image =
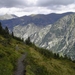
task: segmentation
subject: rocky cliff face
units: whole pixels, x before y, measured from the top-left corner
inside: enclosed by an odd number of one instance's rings
[[[34,42],[37,46],[45,48],[50,50],[54,52],[55,53],[59,53],[61,57],[62,54],[62,56],[66,55],[72,59],[75,60],[75,14],[70,14],[72,15],[68,15],[60,19],[52,25],[47,25],[47,26],[40,29],[40,28],[34,25],[28,24],[30,25],[23,26],[19,26],[19,25],[15,27],[14,28],[14,35],[19,37],[24,38],[24,40],[29,36],[32,42]]]
[[[63,55],[67,54],[67,56],[73,58],[71,59],[75,59],[75,14],[71,14],[73,15],[69,15],[64,17],[59,20],[53,25],[52,26],[49,32],[47,33],[39,46],[42,47],[46,48],[53,51],[53,52],[58,53],[61,55]]]
[[[13,30],[14,35],[21,38],[22,39],[26,40],[26,39],[32,35],[37,32],[42,28],[40,27],[39,27],[33,24],[29,24],[24,26],[19,25],[15,26]]]
[[[32,42],[34,42],[37,46],[41,46],[39,45],[43,42],[43,38],[44,39],[46,35],[49,31],[51,27],[51,25],[47,25],[47,26],[42,28],[37,32],[30,36]]]

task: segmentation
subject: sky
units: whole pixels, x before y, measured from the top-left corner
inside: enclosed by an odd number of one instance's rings
[[[14,14],[20,17],[21,16],[35,14],[42,14],[57,13],[71,12],[75,12],[75,0],[0,0],[0,15],[9,14]]]

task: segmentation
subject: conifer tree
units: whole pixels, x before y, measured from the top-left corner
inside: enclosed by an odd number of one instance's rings
[[[28,37],[28,39],[24,42],[28,45],[31,45],[30,37]]]
[[[11,34],[14,39],[14,35],[12,31],[12,34]]]
[[[7,25],[5,28],[5,33],[8,34],[9,34],[9,31]]]
[[[1,21],[0,23],[0,34],[2,34],[2,29],[3,31]]]

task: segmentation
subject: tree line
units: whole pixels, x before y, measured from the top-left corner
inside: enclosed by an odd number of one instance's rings
[[[2,26],[1,21],[0,24],[0,35],[3,35],[4,37],[8,37],[9,33],[9,31],[7,25],[4,29]]]
[[[31,42],[31,41],[29,36],[25,42],[26,45],[33,47],[33,48],[44,56],[51,59],[51,58],[63,60],[67,60],[71,61],[75,63],[75,60],[73,60],[66,55],[64,55],[64,57],[59,55],[59,53],[53,53],[53,52],[46,49],[37,47],[34,43]]]

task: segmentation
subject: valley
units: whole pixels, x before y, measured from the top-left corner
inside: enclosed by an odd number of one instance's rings
[[[21,75],[25,74],[26,75],[75,75],[75,14],[73,13],[72,13],[61,17],[52,23],[48,23],[48,21],[46,25],[46,23],[45,20],[42,24],[42,21],[41,19],[40,21],[36,18],[41,16],[35,15],[34,21],[36,20],[37,22],[37,19],[39,23],[36,24],[36,23],[32,21],[33,22],[28,21],[30,16],[25,16],[25,20],[24,17],[19,17],[11,19],[5,20],[1,20],[0,25],[0,75],[14,75],[15,72],[15,75],[19,74]],[[47,20],[50,21],[50,20],[51,19]],[[25,55],[24,56],[24,57],[21,56]],[[54,15],[56,14],[51,14]],[[22,68],[17,68],[20,67]],[[46,14],[45,16],[47,16]],[[31,17],[33,17],[32,15]],[[26,19],[27,17],[27,21]]]
[[[73,60],[75,60],[75,56],[74,51],[75,53],[74,46],[75,38],[74,40],[75,35],[74,37],[75,33],[74,35],[75,29],[75,14],[71,14],[69,15],[68,15],[64,17],[63,17],[53,24],[50,24],[44,27],[40,27],[33,24],[29,24],[24,26],[18,25],[14,27],[13,31],[15,36],[20,38],[24,40],[26,40],[29,36],[30,38],[30,40],[34,43],[35,43],[36,46],[40,47],[45,48],[53,52],[54,53],[59,53],[61,57],[62,56],[66,55]]]
[[[21,57],[24,53],[26,54],[26,58],[24,58],[24,61],[22,61],[24,64],[23,68],[25,68],[23,69],[27,71],[23,73],[26,75],[43,75],[41,74],[46,75],[46,74],[49,75],[59,75],[57,74],[62,75],[74,75],[75,73],[75,62],[70,60],[67,58],[60,57],[56,55],[55,55],[51,52],[50,52],[47,50],[40,48],[37,47],[33,44],[26,44],[23,42],[13,38],[11,38],[11,40],[10,44],[6,43],[8,42],[7,40],[4,44],[3,42],[3,40],[4,42],[6,38],[4,38],[1,34],[0,36],[0,40],[1,42],[2,40],[2,44],[0,41],[0,71],[0,75],[14,75],[14,73],[17,69],[17,61],[18,59],[23,60],[19,58],[21,58]],[[16,45],[18,45],[18,48],[16,48]],[[19,68],[20,71],[18,72],[21,72],[22,68],[21,67],[21,71]],[[19,60],[18,62],[20,62]]]

